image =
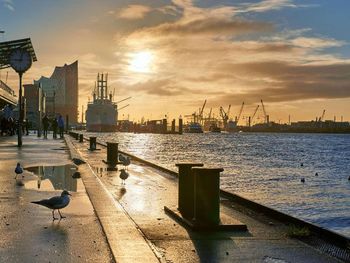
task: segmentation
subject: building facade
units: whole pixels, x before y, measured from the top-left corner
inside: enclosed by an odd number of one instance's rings
[[[60,114],[64,117],[67,116],[69,117],[69,123],[76,124],[78,120],[78,60],[69,65],[65,64],[64,66],[60,67],[56,67],[53,73],[50,78],[42,76],[39,80],[34,81],[33,83],[41,86],[46,97],[46,113],[52,117],[55,115]]]
[[[40,128],[41,120],[45,113],[45,95],[42,89],[39,85],[35,84],[25,84],[24,86],[23,84],[24,94],[24,99],[26,103],[26,113],[25,115],[31,125],[31,128],[35,129],[39,129]]]

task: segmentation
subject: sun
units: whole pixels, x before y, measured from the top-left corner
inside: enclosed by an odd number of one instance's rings
[[[142,73],[150,73],[152,70],[153,55],[152,52],[148,51],[139,51],[141,52],[132,53],[130,54],[129,67],[128,67],[130,71]]]

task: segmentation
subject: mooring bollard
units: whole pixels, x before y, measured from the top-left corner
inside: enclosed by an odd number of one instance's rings
[[[194,179],[194,222],[198,225],[215,226],[219,225],[220,221],[220,173],[224,170],[221,168],[209,168],[193,167],[192,171]]]
[[[79,137],[79,142],[82,143],[83,143],[84,138],[83,134],[80,134]]]
[[[90,149],[88,149],[92,151],[96,150],[96,137],[90,137]]]
[[[118,143],[115,143],[107,142],[107,162],[108,166],[114,168],[118,162]]]
[[[182,216],[187,219],[192,220],[194,216],[194,177],[191,168],[194,167],[202,167],[204,163],[179,163],[175,165],[179,168],[178,192],[178,209]]]
[[[179,134],[183,134],[183,120],[181,117],[179,120]]]

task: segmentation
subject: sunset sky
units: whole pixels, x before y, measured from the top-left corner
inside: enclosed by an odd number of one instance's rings
[[[271,120],[286,122],[289,114],[293,120],[310,120],[322,115],[322,110],[326,109],[326,119],[332,119],[336,115],[339,121],[341,115],[350,122],[350,0],[253,0],[249,1],[209,0],[202,1],[180,0],[167,1],[87,0],[0,0],[0,29],[7,32],[0,37],[0,41],[31,37],[38,59],[25,76],[25,83],[30,83],[42,75],[50,76],[56,65],[61,66],[79,60],[79,112],[90,96],[98,72],[109,72],[110,90],[115,88],[116,100],[131,96],[130,105],[119,113],[120,118],[129,114],[131,119],[137,120],[143,117],[153,119],[163,118],[166,113],[171,118],[193,113],[208,99],[206,112],[212,107],[217,115],[219,106],[227,107],[232,104],[231,117],[237,115],[242,101],[247,105],[242,116],[251,115],[262,98]],[[18,86],[17,75],[9,68],[1,72],[2,80],[9,70],[9,84],[14,88]]]

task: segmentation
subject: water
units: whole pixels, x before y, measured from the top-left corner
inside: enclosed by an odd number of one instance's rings
[[[97,136],[100,140],[119,142],[120,149],[173,170],[176,171],[175,162],[190,161],[202,162],[207,166],[223,167],[225,170],[221,177],[221,188],[238,194],[250,199],[305,220],[322,226],[350,237],[350,182],[348,178],[350,174],[350,135],[318,134],[288,134],[266,133],[229,133],[216,134],[212,133],[175,135],[142,134],[122,133],[87,133],[86,135]],[[305,183],[300,182],[301,178],[305,178]],[[318,176],[314,176],[317,171]]]
[[[24,183],[25,188],[29,189],[33,189],[45,191],[50,190],[66,190],[70,191],[77,192],[78,188],[80,188],[77,183],[81,181],[76,179],[71,175],[78,169],[74,165],[68,164],[69,165],[55,166],[38,166],[25,168],[26,171],[32,173],[33,177],[25,176],[29,179]]]

